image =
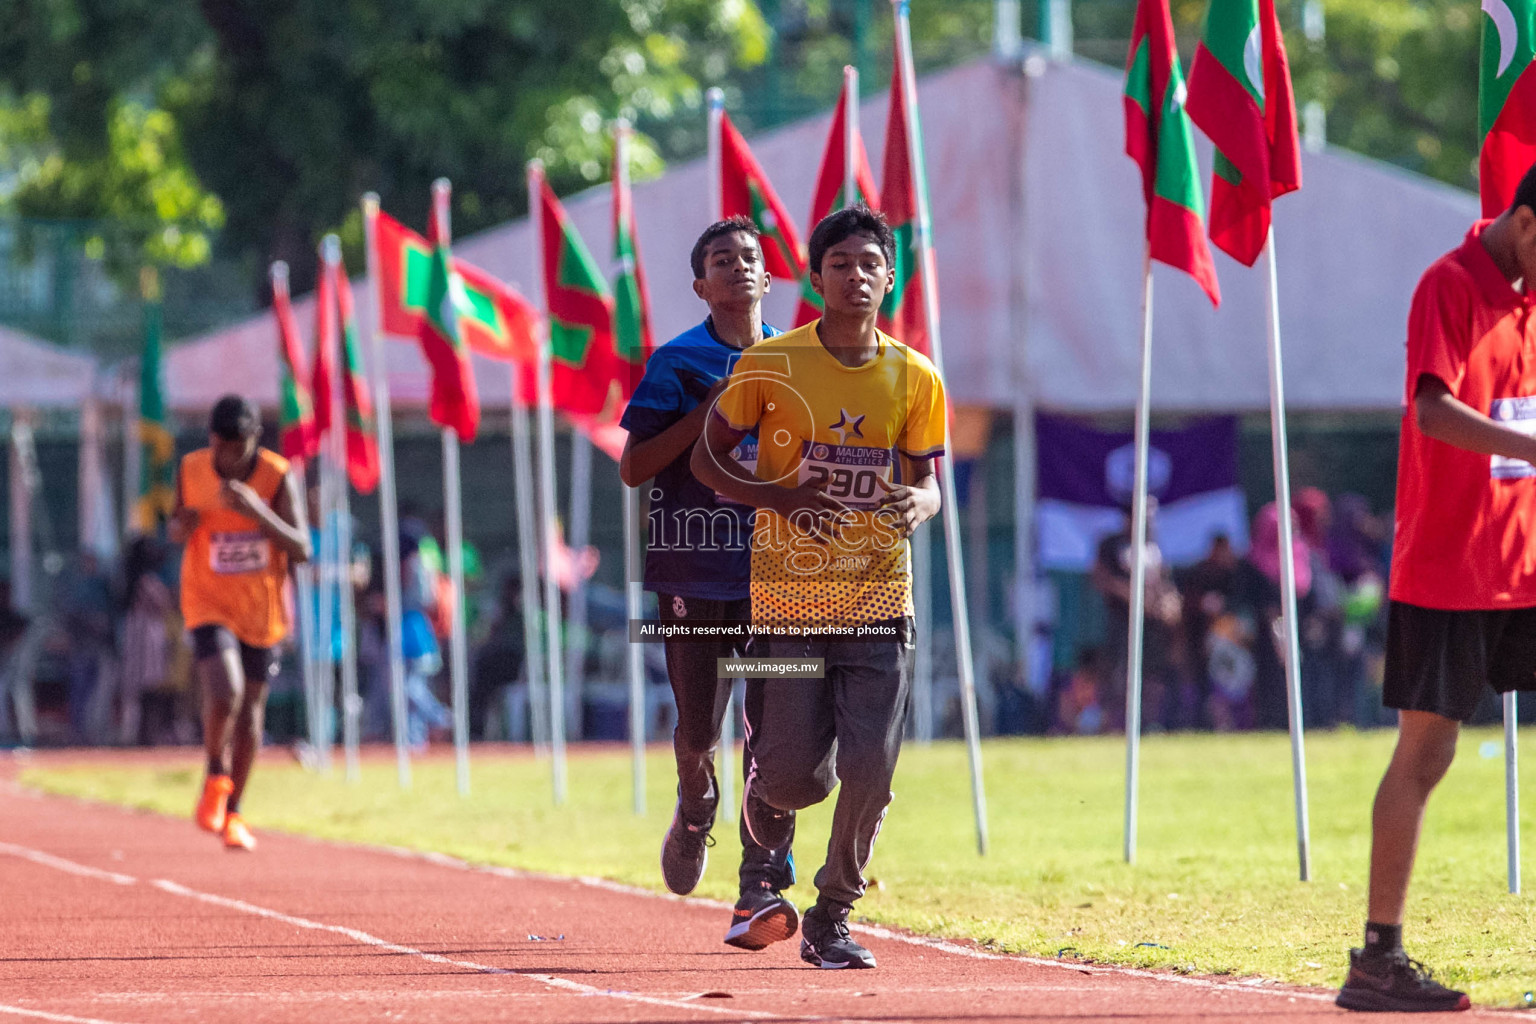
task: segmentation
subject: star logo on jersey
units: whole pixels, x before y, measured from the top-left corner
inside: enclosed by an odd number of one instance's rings
[[[830,430],[837,432],[839,437],[839,444],[846,445],[848,437],[864,438],[861,428],[866,416],[862,415],[853,418],[846,410],[840,408],[840,418],[838,422],[830,426]]]

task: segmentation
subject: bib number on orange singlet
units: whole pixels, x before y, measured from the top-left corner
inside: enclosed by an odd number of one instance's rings
[[[210,567],[215,574],[234,574],[264,571],[269,567],[271,560],[271,545],[269,540],[259,532],[211,533],[210,540]]]
[[[885,492],[880,483],[890,484],[893,462],[890,451],[873,448],[816,443],[804,447],[798,480],[799,484],[811,484],[821,487],[826,494],[855,509],[874,509]]]

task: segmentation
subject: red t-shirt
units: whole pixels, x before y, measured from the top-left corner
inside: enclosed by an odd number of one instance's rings
[[[1413,404],[1417,382],[1424,373],[1440,378],[1459,401],[1501,422],[1536,435],[1536,324],[1531,297],[1517,292],[1499,270],[1479,238],[1488,221],[1473,225],[1462,245],[1439,259],[1425,272],[1414,295],[1408,327],[1405,413],[1401,427],[1390,597],[1395,600],[1435,609],[1468,610],[1536,606],[1536,467],[1523,461],[1476,454],[1424,436],[1417,427]]]

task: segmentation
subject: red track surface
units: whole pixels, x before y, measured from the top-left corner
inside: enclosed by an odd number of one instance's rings
[[[356,1021],[634,1022],[812,1021],[929,1022],[1289,1022],[1348,1016],[1331,1005],[1332,993],[994,956],[978,950],[867,929],[859,936],[880,959],[876,971],[828,972],[802,965],[794,940],[753,955],[720,944],[727,917],[722,907],[595,883],[475,869],[456,862],[263,833],[256,854],[233,854],[185,821],[33,794],[0,777],[0,1022],[30,1020],[111,1022],[214,1021],[346,1024]],[[1512,1018],[1514,1011],[1476,1011],[1457,1020]]]

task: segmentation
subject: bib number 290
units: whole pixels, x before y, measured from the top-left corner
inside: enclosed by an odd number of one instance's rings
[[[808,464],[806,482],[822,488],[830,496],[844,500],[869,501],[874,499],[879,490],[879,482],[883,475],[881,469],[873,467],[832,467],[820,464]]]

